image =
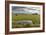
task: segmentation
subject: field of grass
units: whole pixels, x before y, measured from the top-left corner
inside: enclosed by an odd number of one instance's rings
[[[12,15],[12,28],[22,28],[33,27],[39,27],[40,25],[40,15],[36,15],[28,14],[20,14],[16,15]],[[15,22],[20,20],[30,20],[34,23],[30,24],[24,24],[26,25],[22,24],[15,24],[17,23]]]

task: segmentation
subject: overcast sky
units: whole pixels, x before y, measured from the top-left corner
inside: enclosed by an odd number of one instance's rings
[[[24,7],[16,6],[12,6],[12,12],[15,13],[36,13],[40,14],[40,8],[38,7]]]

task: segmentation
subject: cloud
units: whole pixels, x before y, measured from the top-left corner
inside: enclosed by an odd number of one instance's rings
[[[40,8],[36,7],[29,7],[31,8],[27,7],[19,7],[13,6],[12,9],[13,13],[36,13],[40,14]]]

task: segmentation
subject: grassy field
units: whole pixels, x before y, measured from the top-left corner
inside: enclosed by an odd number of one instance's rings
[[[33,27],[39,27],[40,25],[40,15],[36,15],[28,14],[20,14],[16,15],[12,15],[12,28],[22,28]],[[33,23],[31,24],[24,24],[26,25],[22,24],[16,24],[15,22],[20,20],[32,20]]]

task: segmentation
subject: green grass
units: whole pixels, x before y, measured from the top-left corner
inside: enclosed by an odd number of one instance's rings
[[[40,25],[40,15],[36,15],[26,14],[18,14],[17,16],[13,15],[12,18],[12,27],[15,28],[19,28],[30,27],[39,27]],[[22,24],[16,24],[15,22],[20,20],[32,20],[33,23],[31,24],[26,25]]]

